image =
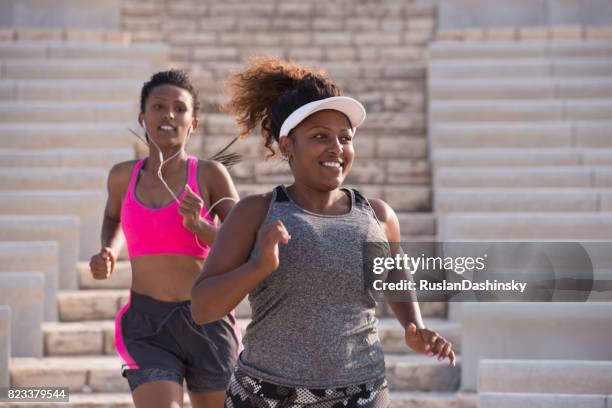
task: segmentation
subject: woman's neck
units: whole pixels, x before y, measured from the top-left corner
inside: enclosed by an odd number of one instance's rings
[[[179,154],[175,148],[174,150],[168,149],[162,149],[162,151],[164,162],[162,169],[162,174],[171,174],[178,171],[181,171],[184,167],[188,157],[187,153],[182,148]],[[160,166],[161,162],[157,148],[152,145],[149,149],[149,155],[147,161],[147,170],[156,173]],[[170,158],[176,154],[176,156],[171,159]]]
[[[315,213],[332,215],[345,213],[350,210],[350,200],[339,188],[329,191],[324,191],[296,182],[287,188],[292,200],[299,206],[307,210]]]

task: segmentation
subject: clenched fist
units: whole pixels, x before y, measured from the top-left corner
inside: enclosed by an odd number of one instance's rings
[[[92,256],[89,264],[91,272],[93,277],[100,280],[109,278],[114,271],[115,270],[116,258],[112,251],[110,247],[103,247],[99,253]]]

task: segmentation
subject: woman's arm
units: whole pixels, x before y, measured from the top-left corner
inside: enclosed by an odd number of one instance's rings
[[[265,218],[270,200],[270,195],[263,196],[250,196],[240,201],[231,211],[218,232],[201,274],[195,281],[192,291],[192,304],[191,309],[192,317],[196,323],[202,324],[218,320],[234,309],[251,290],[278,267],[278,243],[287,243],[290,238],[286,230],[279,220],[260,228]],[[257,256],[249,260],[250,253],[257,239],[259,248]]]
[[[388,302],[396,317],[405,330],[405,339],[407,344],[416,352],[423,353],[429,356],[437,356],[439,361],[448,358],[452,367],[455,367],[455,354],[452,348],[452,344],[436,332],[425,328],[422,319],[419,306],[414,293],[409,293],[412,301],[408,302]],[[401,249],[399,245],[401,238],[399,222],[395,213],[390,206],[383,201],[373,198],[370,202],[378,218],[382,225],[389,243],[390,243],[392,257],[400,253]]]
[[[130,179],[131,171],[136,163],[132,161],[117,164],[110,170],[107,182],[107,186],[108,196],[103,218],[101,233],[101,249],[99,253],[93,255],[90,261],[90,268],[93,276],[97,279],[104,279],[109,277],[113,273],[117,257],[124,240],[121,233],[120,218],[122,199]]]

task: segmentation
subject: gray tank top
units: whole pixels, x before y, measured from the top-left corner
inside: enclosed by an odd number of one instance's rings
[[[310,212],[296,205],[282,185],[274,189],[268,213],[262,226],[278,219],[282,221],[292,238],[288,244],[279,246],[280,267],[261,282],[248,296],[252,311],[252,321],[247,327],[244,343],[245,348],[237,364],[248,374],[266,381],[291,387],[334,388],[357,384],[384,377],[385,373],[384,355],[377,331],[377,320],[375,316],[375,300],[369,291],[365,290],[362,262],[363,243],[367,241],[384,242],[386,238],[368,201],[358,191],[343,189],[351,198],[351,210],[343,215],[323,215]],[[257,252],[258,246],[256,241],[251,256]]]

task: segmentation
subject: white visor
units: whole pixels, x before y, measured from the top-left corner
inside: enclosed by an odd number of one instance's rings
[[[306,118],[316,112],[324,110],[335,110],[345,114],[349,118],[350,122],[353,127],[353,131],[364,122],[366,115],[365,109],[360,102],[352,98],[344,96],[336,96],[311,102],[302,106],[290,114],[288,118],[282,124],[279,136],[279,140],[283,137],[288,136],[291,130],[300,124]]]

